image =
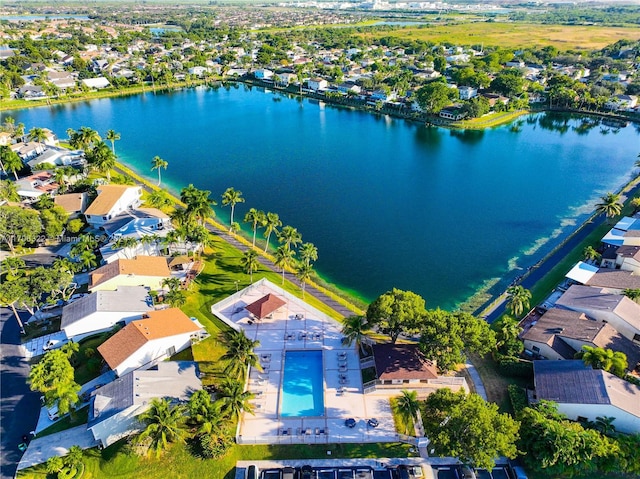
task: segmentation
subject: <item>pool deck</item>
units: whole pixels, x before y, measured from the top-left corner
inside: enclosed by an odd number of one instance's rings
[[[399,395],[399,390],[374,391],[365,395],[363,391],[359,355],[354,345],[349,347],[342,344],[341,324],[267,280],[261,280],[213,306],[212,312],[236,330],[242,329],[249,338],[260,341],[260,346],[256,350],[263,370],[250,369],[247,388],[257,395],[253,401],[254,414],[244,412],[237,434],[238,444],[279,444],[365,442],[398,442],[388,397]],[[305,350],[323,350],[324,392],[325,417],[280,417],[279,412],[284,353],[288,350]],[[266,319],[256,321],[244,307],[270,293],[286,301],[284,305]],[[376,418],[380,425],[374,428],[367,425],[367,419]],[[356,419],[356,426],[352,428],[345,426],[345,420],[349,418]]]

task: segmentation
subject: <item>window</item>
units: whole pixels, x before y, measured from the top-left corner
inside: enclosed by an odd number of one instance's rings
[[[532,346],[533,353],[534,352],[538,353],[540,352],[540,348],[536,346]]]
[[[633,341],[636,342],[640,342],[640,334],[634,334]]]

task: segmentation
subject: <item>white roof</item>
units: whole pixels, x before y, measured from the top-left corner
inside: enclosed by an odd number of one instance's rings
[[[586,284],[591,278],[594,274],[598,272],[598,267],[579,261],[565,276],[565,277],[578,283],[582,284]]]
[[[83,79],[82,81],[86,86],[91,88],[92,87],[97,88],[106,87],[110,85],[110,83],[106,78],[102,77],[97,77],[99,78],[93,78]]]

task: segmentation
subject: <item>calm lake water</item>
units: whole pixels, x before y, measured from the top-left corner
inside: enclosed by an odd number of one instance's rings
[[[115,149],[122,160],[144,176],[157,177],[150,169],[151,158],[157,154],[169,162],[168,170],[163,171],[163,184],[176,191],[190,183],[211,191],[216,200],[229,185],[242,191],[247,202],[237,206],[236,218],[241,218],[250,206],[279,213],[284,223],[297,227],[306,241],[313,242],[320,250],[316,268],[327,279],[371,299],[393,287],[415,291],[425,297],[428,307],[451,308],[497,277],[507,282],[537,260],[592,211],[598,197],[621,186],[630,176],[640,143],[638,131],[632,126],[615,130],[591,120],[542,114],[528,116],[511,125],[481,132],[459,132],[426,127],[401,120],[294,99],[241,86],[214,90],[203,88],[159,94],[148,94],[3,113],[30,127],[49,127],[64,139],[67,129],[89,126],[103,134],[110,128],[122,133]],[[229,208],[218,209],[218,218],[228,222]]]

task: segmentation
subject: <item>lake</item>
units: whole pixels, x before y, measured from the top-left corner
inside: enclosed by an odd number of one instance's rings
[[[502,286],[538,260],[592,211],[594,204],[603,193],[615,190],[629,179],[638,153],[639,135],[633,125],[617,129],[600,124],[597,120],[560,115],[538,114],[525,117],[511,125],[483,131],[451,131],[349,109],[332,107],[316,101],[295,99],[238,84],[228,88],[199,88],[164,93],[140,95],[1,113],[3,117],[10,115],[30,129],[35,126],[50,128],[64,139],[68,128],[92,127],[103,134],[110,128],[122,134],[115,148],[121,160],[143,175],[153,179],[158,175],[150,170],[151,160],[157,154],[169,162],[168,170],[162,172],[164,185],[177,192],[190,183],[210,191],[216,200],[229,185],[242,191],[247,203],[237,205],[236,218],[241,218],[249,207],[278,213],[284,223],[298,228],[306,242],[313,242],[320,250],[316,268],[326,279],[369,300],[394,287],[416,291],[426,299],[428,307],[452,308],[482,287],[502,279]],[[228,223],[230,209],[217,207],[218,218]]]

